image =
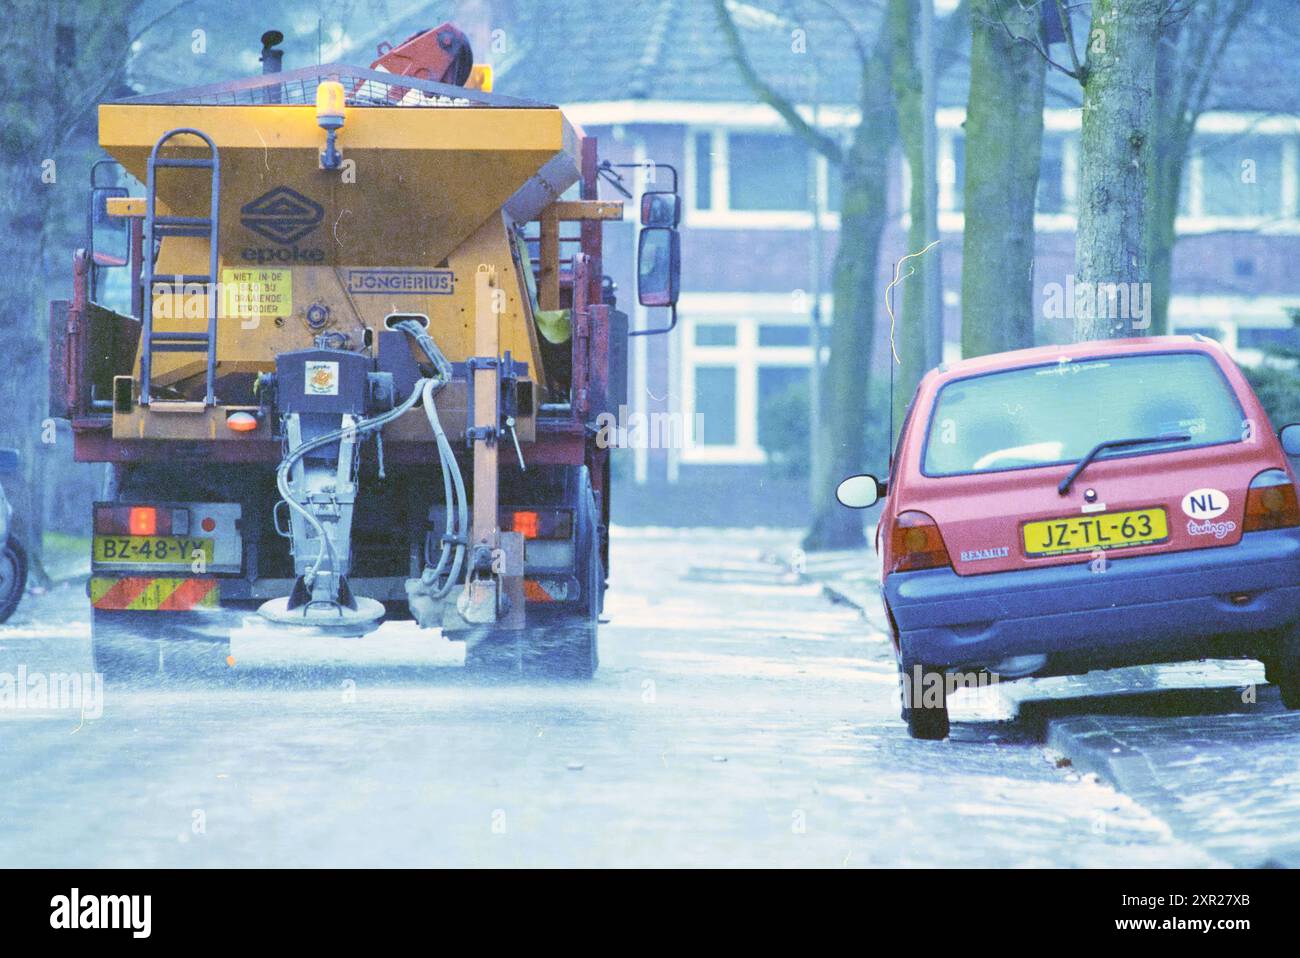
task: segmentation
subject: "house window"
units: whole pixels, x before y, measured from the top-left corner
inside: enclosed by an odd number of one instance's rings
[[[769,457],[788,462],[806,455],[808,440],[808,418],[809,414],[808,393],[809,371],[807,366],[783,365],[762,365],[757,370],[758,407],[757,442]]]
[[[1059,214],[1065,212],[1064,177],[1064,138],[1059,136],[1043,136],[1042,149],[1036,200],[1036,212],[1046,214]]]
[[[825,209],[838,214],[841,209],[843,192],[842,165],[834,165],[823,162],[823,167],[826,176]]]
[[[736,329],[734,324],[698,324],[695,328],[694,342],[698,346],[730,347],[736,345]]]
[[[693,137],[694,143],[694,168],[695,172],[694,201],[696,209],[707,210],[712,208],[713,135],[708,132],[696,132]]]
[[[809,209],[809,150],[803,142],[791,134],[757,133],[731,133],[728,140],[729,207],[733,210],[787,211]]]
[[[806,325],[774,324],[761,324],[758,331],[758,346],[763,347],[792,347],[809,346],[811,339],[811,328]]]
[[[1209,216],[1238,217],[1278,216],[1282,209],[1281,175],[1282,163],[1282,146],[1280,138],[1258,135],[1234,136],[1220,135],[1199,138],[1202,214]]]
[[[841,204],[840,171],[798,135],[781,128],[770,130],[736,130],[722,129],[692,129],[686,141],[686,195],[691,226],[734,228],[757,225],[769,228],[806,229],[816,207],[829,219],[826,225],[832,228]],[[839,135],[833,128],[829,135]]]
[[[957,212],[964,211],[965,154],[965,146],[964,135],[954,135],[951,139],[952,163],[952,196],[951,209]]]
[[[763,309],[756,315],[726,311],[719,316],[687,320],[682,355],[687,414],[694,424],[696,415],[703,418],[694,434],[694,444],[682,453],[687,462],[768,464],[797,469],[807,443],[809,366],[812,354],[807,316],[789,314],[788,306],[772,296],[771,310]]]
[[[704,446],[731,446],[736,444],[736,399],[737,387],[735,367],[713,366],[697,366],[694,371],[694,412],[702,418],[702,435],[698,439]]]

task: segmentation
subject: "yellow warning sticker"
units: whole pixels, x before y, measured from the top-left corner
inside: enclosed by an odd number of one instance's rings
[[[201,608],[217,608],[220,604],[220,580],[210,578],[92,577],[89,583],[89,594],[93,607],[99,609],[141,611],[188,611]]]
[[[267,316],[289,316],[292,312],[292,270],[274,270],[251,268],[222,269],[222,316],[244,318]]]

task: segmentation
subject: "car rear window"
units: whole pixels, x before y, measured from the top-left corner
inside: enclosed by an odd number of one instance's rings
[[[1076,361],[1002,371],[950,382],[939,390],[923,457],[923,473],[932,476],[987,472],[1077,461],[1099,442],[1186,432],[1191,441],[1101,453],[1104,458],[1142,454],[1166,448],[1187,448],[1242,440],[1245,423],[1240,404],[1216,363],[1204,353],[1161,353]]]

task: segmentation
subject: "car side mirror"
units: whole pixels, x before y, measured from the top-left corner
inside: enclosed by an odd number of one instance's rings
[[[869,474],[860,474],[847,477],[836,488],[836,498],[844,506],[857,509],[868,508],[878,503],[887,493],[888,484]]]
[[[1289,456],[1300,456],[1300,423],[1292,423],[1282,427],[1278,434],[1284,451]]]
[[[647,227],[642,230],[638,242],[637,264],[639,304],[649,307],[673,307],[677,304],[680,282],[680,236],[676,230],[668,227]]]
[[[18,450],[13,448],[0,448],[0,475],[13,475],[18,473],[20,464],[20,456]]]

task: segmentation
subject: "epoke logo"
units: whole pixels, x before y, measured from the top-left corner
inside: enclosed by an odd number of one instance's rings
[[[250,230],[274,242],[282,244],[292,244],[310,234],[322,221],[324,213],[322,206],[294,190],[280,185],[241,207],[241,223]]]

